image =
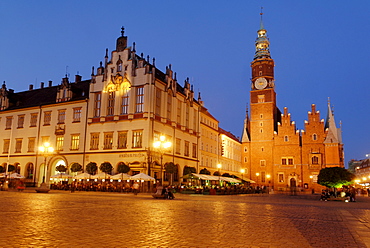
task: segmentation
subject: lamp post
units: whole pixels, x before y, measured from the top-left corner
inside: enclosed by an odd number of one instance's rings
[[[220,163],[218,164],[217,165],[219,177],[219,184],[221,187],[221,182],[220,178],[221,174],[220,175],[220,170],[222,166]]]
[[[241,169],[240,171],[242,176],[242,183],[244,186],[243,174],[245,173],[245,169]]]
[[[50,155],[54,152],[54,148],[50,146],[50,143],[48,142],[46,142],[41,146],[39,148],[40,153],[42,153],[44,157],[44,169],[42,185],[45,187],[46,186],[45,181],[46,173],[46,169],[47,163],[46,165],[47,157]]]
[[[172,143],[170,141],[166,141],[166,137],[162,135],[161,135],[159,140],[154,142],[153,145],[154,148],[160,153],[161,157],[161,184],[163,187],[163,156],[166,150],[172,146]]]
[[[256,175],[257,179],[257,186],[259,182],[258,183],[259,175],[260,175],[257,171]]]
[[[267,174],[266,176],[268,180],[268,193],[267,191],[268,195],[270,191],[270,176],[271,178],[270,174]]]

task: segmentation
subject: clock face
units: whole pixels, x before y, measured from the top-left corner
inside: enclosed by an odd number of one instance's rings
[[[267,84],[267,80],[264,78],[258,78],[255,82],[254,84],[256,89],[260,89],[259,90],[266,88]]]

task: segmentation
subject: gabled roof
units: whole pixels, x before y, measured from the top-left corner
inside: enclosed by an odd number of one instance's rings
[[[37,106],[57,103],[56,100],[59,85],[55,86],[47,87],[31,90],[15,93],[11,91],[8,93],[9,103],[9,107],[3,111]],[[76,83],[70,83],[72,94],[72,99],[68,101],[73,101],[85,99],[89,98],[89,88],[90,80],[87,80]]]

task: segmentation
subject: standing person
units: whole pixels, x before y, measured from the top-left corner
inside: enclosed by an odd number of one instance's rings
[[[370,188],[367,188],[368,197],[370,197]]]
[[[139,185],[135,180],[135,184],[134,182],[133,187],[134,195],[137,195],[139,190]]]

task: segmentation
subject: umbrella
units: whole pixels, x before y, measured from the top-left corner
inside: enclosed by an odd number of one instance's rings
[[[72,178],[79,179],[89,179],[93,176],[91,174],[84,172],[86,173],[82,173],[75,176]]]
[[[20,179],[25,178],[25,177],[17,173],[13,173],[9,175],[10,178],[15,179]]]
[[[54,175],[49,178],[64,178],[62,179],[72,178],[72,176],[66,173],[58,173]]]
[[[109,177],[112,179],[116,179],[127,180],[131,180],[132,178],[131,176],[125,173],[120,173],[118,174],[117,174],[113,176]]]
[[[138,174],[137,174],[131,177],[132,180],[138,180],[151,181],[155,181],[156,179],[144,173],[140,173]]]
[[[103,172],[92,176],[91,175],[91,179],[108,179],[112,176],[106,173]]]

